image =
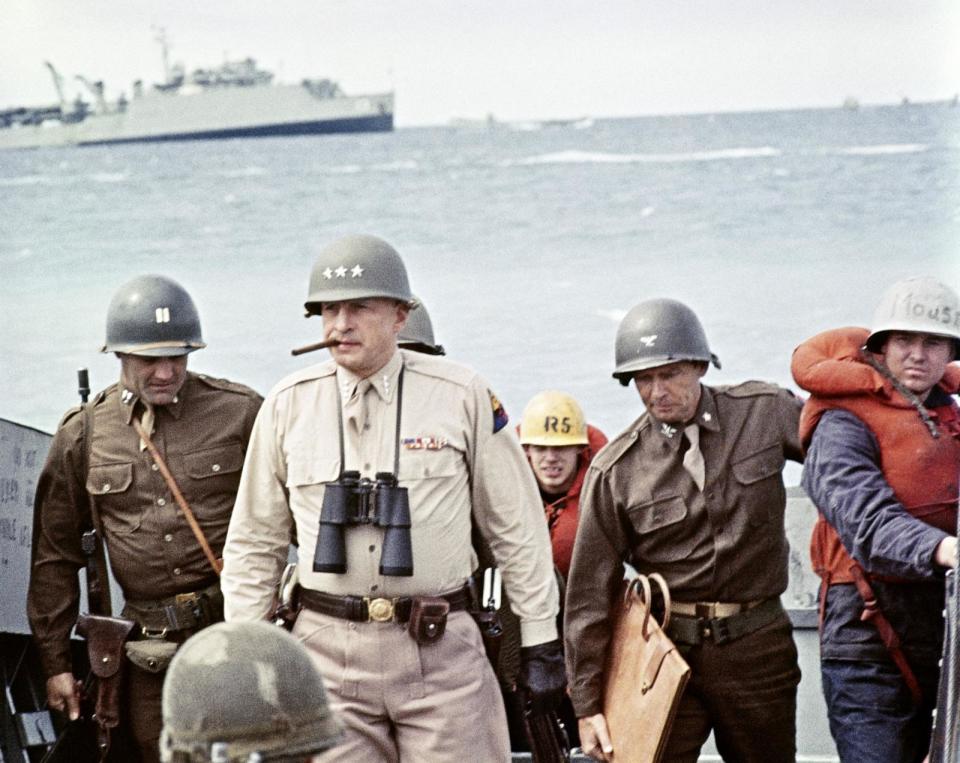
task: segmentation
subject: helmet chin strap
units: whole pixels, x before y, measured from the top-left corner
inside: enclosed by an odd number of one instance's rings
[[[904,386],[900,380],[896,378],[886,365],[876,358],[875,354],[868,350],[861,348],[861,358],[885,378],[890,381],[893,387],[909,401],[917,411],[921,419],[927,427],[934,439],[938,439],[940,435],[938,428],[920,398],[913,392]]]

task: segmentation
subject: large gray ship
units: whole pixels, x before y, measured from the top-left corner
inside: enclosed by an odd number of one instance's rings
[[[393,92],[348,97],[331,79],[304,79],[298,84],[275,84],[272,73],[258,67],[253,58],[225,63],[217,67],[186,72],[182,65],[168,66],[166,41],[162,39],[166,80],[147,88],[140,80],[134,82],[130,99],[123,95],[112,101],[105,99],[103,82],[76,76],[86,89],[88,97],[66,98],[63,78],[51,63],[47,62],[59,98],[58,103],[49,106],[0,109],[0,149],[253,137],[389,131],[393,130]]]

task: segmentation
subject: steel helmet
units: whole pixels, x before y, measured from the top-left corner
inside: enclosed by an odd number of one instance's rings
[[[207,628],[187,640],[170,663],[162,691],[163,728],[160,741],[161,759],[166,763],[224,763],[291,760],[323,752],[341,741],[342,728],[328,707],[324,686],[305,648],[282,628],[262,621],[252,622],[220,623]]]
[[[308,297],[305,306],[307,315],[320,314],[323,303],[378,297],[395,299],[408,304],[411,308],[418,305],[411,291],[405,266],[400,256],[392,246],[380,238],[369,235],[352,235],[340,239],[321,250],[311,272]]]
[[[123,353],[152,357],[181,356],[206,346],[202,339],[200,321],[196,306],[188,293],[181,285],[169,278],[158,275],[141,275],[123,284],[115,293],[108,308],[106,323],[106,341],[100,351]]]
[[[933,334],[953,339],[955,358],[960,357],[960,301],[956,292],[937,280],[929,277],[914,277],[898,281],[885,291],[874,313],[870,334],[866,342],[867,349],[873,352],[880,352],[888,331],[902,331]]]
[[[418,308],[409,313],[404,327],[398,335],[398,346],[407,349],[427,354],[438,355],[444,355],[445,351],[442,345],[436,343],[431,320],[428,312],[422,302],[418,300]]]
[[[658,298],[642,302],[632,308],[622,320],[618,328],[615,343],[615,357],[616,367],[612,375],[626,387],[636,372],[684,360],[710,362],[720,369],[720,360],[710,350],[703,328],[697,316],[690,308],[678,301],[664,298]]]
[[[557,447],[583,445],[588,445],[587,425],[582,409],[574,398],[560,391],[548,390],[539,393],[530,400],[523,412],[520,427],[520,444],[525,445],[552,446]]]

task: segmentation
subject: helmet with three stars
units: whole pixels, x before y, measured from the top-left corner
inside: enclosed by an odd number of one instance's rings
[[[406,323],[398,336],[398,347],[432,355],[444,355],[445,351],[442,345],[436,342],[430,317],[425,305],[418,299],[418,309],[409,313]]]
[[[418,305],[412,294],[406,269],[398,252],[384,240],[372,235],[350,235],[336,241],[322,249],[318,255],[311,273],[305,309],[308,316],[321,314],[323,303],[339,302],[372,298],[387,298],[406,303],[412,308]]]
[[[720,369],[719,359],[710,350],[702,324],[693,310],[679,301],[665,298],[657,298],[642,302],[632,308],[622,320],[618,328],[615,343],[615,369],[612,375],[625,387],[637,372],[685,360],[711,362]]]
[[[161,275],[150,274],[138,276],[120,286],[114,294],[107,311],[105,344],[101,348],[101,352],[112,352],[151,357],[168,357],[185,355],[207,345],[203,342],[198,311],[188,292],[177,281]]]

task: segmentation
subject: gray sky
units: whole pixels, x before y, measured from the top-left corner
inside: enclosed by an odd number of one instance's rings
[[[286,82],[329,75],[350,94],[395,89],[397,125],[441,124],[454,117],[514,119],[618,116],[839,105],[849,95],[866,104],[947,99],[960,90],[960,3],[955,0],[482,0],[136,0],[3,0],[0,30],[0,107],[55,102],[54,89],[42,61],[51,60],[71,84],[75,73],[105,81],[111,98],[139,77],[150,83],[162,79],[161,55],[151,27],[164,26],[172,45],[171,57],[191,68],[214,65],[224,59],[252,56]]]

